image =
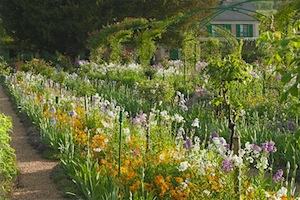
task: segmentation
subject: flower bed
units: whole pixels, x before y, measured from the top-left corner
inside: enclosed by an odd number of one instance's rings
[[[201,138],[195,134],[202,123],[195,119],[190,120],[191,127],[188,131],[182,127],[186,119],[176,113],[172,115],[168,111],[152,109],[149,113],[140,113],[132,118],[130,114],[117,104],[89,91],[83,94],[75,90],[66,90],[62,87],[52,87],[51,79],[47,79],[43,76],[19,72],[7,77],[6,82],[21,108],[28,115],[41,131],[41,135],[45,142],[57,152],[68,174],[79,187],[75,196],[86,199],[99,199],[103,198],[126,199],[201,199],[205,198],[216,199],[229,199],[241,197],[245,199],[278,199],[293,198],[293,180],[284,185],[282,171],[272,172],[273,155],[277,150],[274,142],[270,140],[257,144],[252,144],[244,141],[241,149],[234,153],[225,139],[214,132]],[[256,169],[256,174],[249,173],[250,169]]]

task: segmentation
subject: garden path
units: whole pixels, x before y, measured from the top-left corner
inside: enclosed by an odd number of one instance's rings
[[[11,146],[15,151],[17,158],[17,165],[20,170],[20,175],[17,187],[14,191],[11,198],[13,200],[62,200],[64,199],[59,193],[55,186],[55,184],[50,178],[50,174],[53,167],[57,165],[57,162],[44,159],[40,156],[34,148],[27,143],[27,135],[24,127],[19,118],[14,111],[7,95],[4,93],[2,85],[0,83],[0,111],[6,115],[11,117],[13,121],[13,131],[10,136],[12,137]]]

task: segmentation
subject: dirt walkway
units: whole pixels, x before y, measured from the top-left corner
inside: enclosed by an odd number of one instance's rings
[[[0,113],[3,113],[8,116],[11,116],[13,120],[13,132],[11,135],[12,139],[11,146],[15,151],[17,158],[17,165],[21,172],[19,187],[15,190],[13,194],[12,199],[19,200],[63,200],[56,188],[54,183],[50,178],[50,173],[52,169],[57,163],[57,162],[50,161],[42,158],[36,151],[36,150],[27,143],[27,136],[23,125],[18,117],[12,108],[11,104],[8,98],[4,92],[1,83],[0,85]]]

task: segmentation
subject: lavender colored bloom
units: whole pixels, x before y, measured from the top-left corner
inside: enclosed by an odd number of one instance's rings
[[[219,137],[218,133],[215,131],[214,130],[211,134],[212,139],[214,137]]]
[[[47,103],[46,102],[46,101],[43,97],[43,100],[42,98],[40,102],[43,104]]]
[[[283,177],[283,170],[281,169],[279,169],[273,177],[272,179],[274,182],[283,181],[286,179]]]
[[[190,149],[194,148],[193,144],[192,146],[192,141],[189,139],[188,138],[184,144],[183,143],[183,148]]]
[[[198,72],[199,71],[205,68],[208,64],[208,63],[201,61],[199,62],[197,62],[195,68]]]
[[[87,60],[79,60],[75,62],[74,65],[75,66],[82,66],[89,63]]]
[[[160,69],[165,67],[160,63],[159,62],[156,66],[157,69]]]
[[[230,144],[225,144],[224,146],[227,151],[231,150],[230,149]]]
[[[138,115],[134,118],[132,119],[132,123],[135,125],[144,126],[142,125],[146,126],[147,124],[147,119],[145,114],[141,111],[140,111]]]
[[[56,113],[56,108],[53,106],[50,107],[50,111],[52,114]]]
[[[56,124],[56,120],[53,116],[50,121],[51,124]]]
[[[132,119],[132,124],[135,125],[139,122],[138,121],[136,117]]]
[[[140,112],[138,116],[138,117],[141,123],[142,122],[143,123],[144,121],[145,123],[147,119],[146,118],[145,114],[142,113],[144,112]]]
[[[136,149],[131,152],[135,155],[139,155],[139,151]]]
[[[276,77],[277,80],[281,80],[282,79],[282,75],[280,74],[279,73]]]
[[[215,131],[213,131],[210,136],[209,139],[211,142],[214,137],[219,137],[218,133]]]
[[[262,149],[260,146],[252,144],[251,147],[254,151],[260,152]]]
[[[74,117],[78,116],[77,115],[77,114],[73,109],[69,114],[69,116]]]
[[[233,170],[232,160],[228,159],[224,158],[226,159],[223,159],[222,166],[222,170],[223,170],[228,173]]]
[[[103,113],[104,112],[107,112],[108,110],[108,106],[106,105],[105,104],[102,108]]]
[[[265,153],[268,154],[271,152],[276,152],[277,150],[277,148],[275,146],[275,142],[273,142],[272,140],[269,142],[267,141],[262,144],[262,146],[261,146]]]

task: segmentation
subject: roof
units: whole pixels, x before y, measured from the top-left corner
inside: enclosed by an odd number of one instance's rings
[[[253,15],[256,10],[252,2],[241,3],[244,1],[234,0],[226,0],[221,2],[219,6],[221,12],[221,8],[228,9],[215,17],[212,21],[246,21],[257,22],[258,20],[250,16]],[[228,8],[232,5],[232,9]]]

